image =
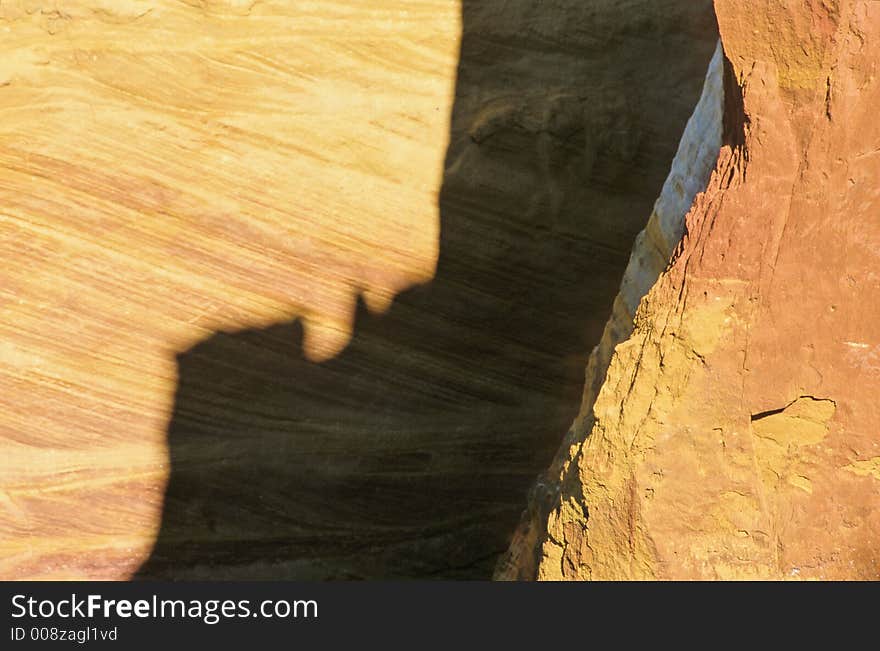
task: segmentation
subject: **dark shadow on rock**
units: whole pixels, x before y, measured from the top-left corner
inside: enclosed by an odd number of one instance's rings
[[[579,0],[464,1],[461,57],[441,201],[440,257],[434,281],[399,295],[388,312],[377,317],[358,305],[352,343],[337,357],[319,365],[303,358],[299,323],[215,335],[178,356],[179,383],[168,433],[171,469],[157,543],[137,577],[175,579],[488,578],[519,519],[530,483],[548,464],[579,406],[586,360],[607,319],[635,235],[644,226],[699,92],[717,35],[710,1],[583,2]]]

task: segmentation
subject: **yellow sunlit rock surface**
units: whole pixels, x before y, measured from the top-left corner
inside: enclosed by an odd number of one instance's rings
[[[215,330],[258,326],[299,316],[304,324],[304,355],[317,362],[335,356],[349,341],[357,295],[374,311],[385,310],[397,292],[433,277],[439,230],[437,199],[446,147],[460,31],[457,1],[308,2],[35,0],[0,4],[0,355],[0,577],[122,577],[134,571],[147,554],[156,531],[167,469],[165,438],[176,379],[174,355]]]

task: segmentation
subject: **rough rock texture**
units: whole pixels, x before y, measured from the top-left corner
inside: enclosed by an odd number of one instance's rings
[[[528,499],[528,505],[508,551],[499,558],[494,578],[501,580],[529,579],[535,576],[540,542],[543,538],[549,513],[558,497],[563,470],[568,464],[571,445],[585,439],[593,425],[592,410],[597,395],[604,381],[615,347],[632,335],[634,317],[640,302],[666,268],[674,250],[679,244],[684,233],[685,217],[698,193],[705,190],[721,147],[723,102],[723,52],[719,43],[709,65],[701,97],[686,127],[665,183],[645,228],[637,237],[611,314],[599,343],[593,350],[587,365],[581,409],[548,471],[541,476],[533,487]]]
[[[880,99],[880,2],[848,1],[717,0],[715,4],[726,57],[724,143],[706,192],[698,197],[686,219],[687,233],[670,266],[639,307],[632,336],[616,350],[592,414],[595,421],[586,439],[572,443],[561,493],[548,520],[537,575],[541,579],[621,579],[880,578],[880,362],[880,273],[880,122],[875,118]]]
[[[169,577],[487,576],[515,526],[528,486],[552,455],[578,408],[587,353],[598,342],[633,243],[665,176],[718,35],[709,0],[464,0],[297,1],[15,0],[0,3],[0,486],[0,578],[123,578],[135,574]]]

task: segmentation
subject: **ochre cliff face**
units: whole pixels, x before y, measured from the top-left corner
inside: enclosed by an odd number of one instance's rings
[[[867,1],[789,2],[717,0],[715,4],[726,58],[725,140],[706,192],[697,198],[686,220],[687,232],[670,266],[639,307],[632,336],[617,348],[591,414],[595,421],[586,438],[572,444],[562,479],[562,493],[548,520],[537,576],[543,579],[880,579],[880,342],[880,122],[875,118],[880,99],[880,3]]]
[[[0,578],[125,578],[133,575],[190,578],[306,578],[410,576],[487,576],[516,523],[528,485],[549,460],[578,407],[587,355],[600,336],[633,243],[662,183],[717,38],[710,2],[689,0],[335,1],[25,0],[0,3],[0,491]]]
[[[716,161],[722,138],[724,99],[724,56],[719,42],[708,69],[701,97],[685,129],[669,173],[646,226],[636,238],[612,311],[600,340],[591,353],[586,369],[581,408],[549,468],[537,479],[530,492],[526,508],[507,552],[500,557],[494,575],[497,580],[532,579],[536,573],[540,543],[546,536],[547,518],[560,493],[560,482],[570,461],[570,446],[584,440],[594,425],[593,406],[606,376],[615,348],[632,334],[634,317],[641,300],[656,282],[682,238],[685,218],[697,194],[705,190]]]

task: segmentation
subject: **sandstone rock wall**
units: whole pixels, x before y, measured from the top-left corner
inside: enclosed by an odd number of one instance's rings
[[[880,395],[879,253],[880,249],[880,125],[875,116],[880,97],[877,45],[880,34],[880,3],[854,0],[779,2],[717,0],[715,4],[726,58],[724,142],[707,189],[698,196],[686,220],[687,232],[672,264],[640,304],[631,337],[617,347],[592,412],[593,427],[572,445],[560,494],[547,521],[537,574],[540,579],[880,579],[880,412],[875,396]]]

